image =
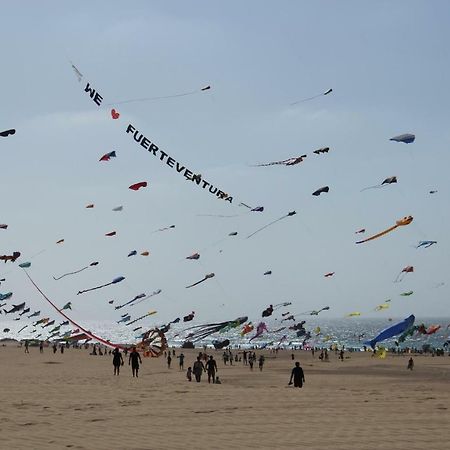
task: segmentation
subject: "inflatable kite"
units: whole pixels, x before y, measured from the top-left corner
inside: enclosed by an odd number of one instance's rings
[[[405,134],[399,135],[391,138],[388,140],[392,141],[406,143],[406,144],[414,142],[415,138],[415,136],[416,135],[407,133]]]
[[[100,163],[102,161],[108,161],[112,158],[114,158],[116,157],[116,153],[115,151],[111,151],[111,152],[105,154],[99,159]]]
[[[14,262],[20,257],[21,253],[17,251],[16,251],[11,255],[4,255],[0,256],[0,260],[4,261],[5,263],[8,261]]]
[[[413,273],[414,271],[414,267],[412,266],[405,266],[397,276],[394,281],[395,282],[401,282],[406,274],[409,273]]]
[[[133,184],[129,186],[129,189],[136,191],[140,189],[141,188],[147,187],[147,183],[145,180],[144,182],[140,182]]]
[[[248,321],[248,317],[244,316],[245,317],[240,317],[234,320],[216,323],[209,323],[204,325],[200,325],[188,328],[184,331],[194,330],[190,335],[190,339],[194,342],[203,339],[208,336],[212,334],[220,332],[223,329],[230,326],[236,327],[241,325]]]
[[[7,130],[0,132],[0,136],[3,137],[7,137],[15,134],[16,132],[16,130],[14,129],[11,129]]]
[[[395,225],[375,235],[361,241],[357,241],[356,244],[364,243],[378,238],[394,230],[399,227],[408,225],[413,221],[413,217],[411,216],[405,216],[404,218],[397,220]]]
[[[381,188],[388,185],[392,184],[397,183],[397,178],[396,176],[392,176],[385,179],[380,184],[364,188],[359,192],[362,192],[366,190],[373,189]]]
[[[195,286],[211,278],[215,277],[215,274],[213,273],[208,273],[210,274],[206,274],[204,278],[190,285],[186,286],[186,288],[190,288]]]
[[[428,248],[433,245],[438,243],[436,242],[438,241],[420,241],[418,245],[417,244],[416,248],[424,247],[422,248]]]
[[[326,153],[328,153],[330,149],[329,147],[324,147],[313,151],[313,153],[318,155]]]
[[[410,316],[403,320],[403,321],[389,327],[383,330],[374,338],[364,343],[366,345],[370,345],[374,350],[377,343],[403,333],[407,330],[414,325],[415,317],[414,315],[410,315]]]
[[[318,196],[323,193],[328,193],[329,191],[329,187],[327,186],[325,186],[318,189],[311,194],[314,196]]]
[[[77,295],[79,295],[83,293],[91,291],[105,287],[111,285],[116,284],[124,280],[126,278],[122,276],[120,276],[115,278],[109,283],[107,283],[102,285],[87,289],[79,291]]]
[[[138,321],[143,319],[151,315],[153,315],[157,313],[157,311],[150,311],[142,316],[141,316],[126,324],[126,326],[128,326],[137,322]]]
[[[255,335],[251,337],[249,341],[251,342],[253,339],[257,338],[263,334],[265,330],[267,333],[268,331],[266,324],[264,322],[260,322],[257,326]]]

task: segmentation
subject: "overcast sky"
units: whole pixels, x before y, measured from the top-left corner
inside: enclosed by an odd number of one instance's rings
[[[15,127],[17,134],[0,140],[2,170],[0,222],[10,226],[0,232],[0,254],[22,251],[20,261],[1,265],[2,292],[15,292],[8,305],[26,300],[33,310],[50,311],[17,264],[31,260],[30,275],[59,306],[71,300],[75,320],[118,318],[108,301],[123,302],[141,293],[162,289],[163,294],[129,311],[134,317],[156,308],[152,323],[162,323],[195,310],[198,321],[231,319],[246,314],[255,321],[267,304],[292,301],[292,313],[330,306],[327,317],[341,317],[355,310],[368,317],[443,316],[448,315],[449,226],[449,106],[450,3],[444,1],[355,1],[227,1],[182,1],[10,2],[3,4],[0,37],[2,57],[0,131]],[[125,131],[129,122],[179,162],[234,197],[231,205],[193,184],[136,144]],[[375,241],[355,246],[355,231],[365,227],[367,236],[383,230],[405,215],[413,215],[413,223]],[[211,90],[181,97],[117,105],[121,117],[112,121],[108,104],[143,97],[157,97],[194,91],[211,84]],[[308,154],[298,166],[251,167],[257,164]],[[127,277],[123,283],[78,296],[78,290],[109,282],[118,275]],[[99,109],[83,90],[89,81],[105,99]],[[246,235],[292,210],[298,212],[248,239]],[[390,137],[404,133],[416,133],[416,141],[408,145],[389,141]],[[399,183],[360,193],[361,189],[396,175]],[[82,268],[95,260],[100,265],[56,282],[52,277]],[[410,264],[415,270],[400,283],[392,283],[400,270]],[[184,287],[214,271],[217,277],[191,289]],[[331,94],[292,106],[293,102],[331,89]],[[390,311],[375,313],[374,307],[392,298]],[[265,207],[264,213],[249,212],[238,203]],[[437,246],[415,249],[420,240],[437,240]],[[99,163],[100,156],[115,149],[118,158]],[[314,198],[310,193],[327,184],[331,192]],[[149,187],[133,192],[127,186],[145,180]],[[80,84],[71,67],[72,61],[84,76]],[[331,152],[318,156],[311,152],[327,145]],[[198,262],[183,259],[194,252],[202,254]],[[177,228],[158,233],[152,231],[174,224]],[[415,291],[411,297],[400,297],[401,291]],[[122,213],[111,209],[123,204]],[[116,237],[103,236],[116,230]],[[126,257],[134,249],[138,256]],[[237,217],[210,217],[206,214]],[[148,257],[138,255],[147,249]]]

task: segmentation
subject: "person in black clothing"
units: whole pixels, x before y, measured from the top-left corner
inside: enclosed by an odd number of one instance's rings
[[[181,371],[183,370],[184,366],[184,359],[185,357],[183,353],[182,353],[177,357],[179,360],[179,367]]]
[[[292,379],[294,379],[294,387],[299,387],[300,389],[305,381],[305,379],[303,370],[300,366],[300,362],[296,362],[294,367],[292,370],[289,385],[292,385]]]
[[[113,355],[113,361],[114,371],[114,375],[119,375],[120,370],[120,366],[124,364],[123,358],[118,348],[115,348],[112,353]]]
[[[212,355],[209,358],[209,359],[206,364],[206,368],[208,376],[208,383],[210,383],[212,378],[212,382],[215,383],[215,374],[218,369],[217,368],[217,364]]]
[[[137,352],[136,347],[133,347],[133,349],[129,356],[129,366],[131,363],[133,377],[138,377],[139,365],[140,362],[142,365],[142,361],[139,353]]]
[[[192,371],[195,377],[196,381],[196,382],[200,382],[201,380],[202,373],[206,370],[200,358],[201,357],[197,357],[197,361],[194,362],[193,369]]]

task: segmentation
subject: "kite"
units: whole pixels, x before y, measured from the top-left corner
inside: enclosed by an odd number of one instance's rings
[[[71,309],[69,310],[73,309],[70,307],[72,306],[71,302],[69,302],[65,304],[61,309],[62,310]]]
[[[85,208],[87,209],[91,209],[94,208],[94,204],[88,204],[88,206],[87,204]]]
[[[18,329],[18,333],[19,333],[24,330],[24,329],[28,327],[28,325],[23,326],[19,331]]]
[[[274,309],[273,305],[269,305],[262,313],[262,317],[268,317],[272,315],[274,310]]]
[[[51,320],[53,321],[48,322],[43,326],[41,327],[44,328],[48,327],[54,324],[55,322],[55,320]]]
[[[8,227],[8,225],[6,224],[0,224],[0,229],[7,229]]]
[[[134,327],[133,332],[140,330],[138,329],[142,329],[142,326],[140,326],[135,328]]]
[[[69,321],[64,321],[59,325],[62,326],[60,327],[65,326],[69,325]]]
[[[405,134],[399,135],[391,138],[389,139],[390,141],[401,142],[406,143],[406,144],[414,142],[415,138],[415,136],[416,135],[407,133]]]
[[[330,310],[330,307],[328,306],[326,306],[324,307],[319,310],[314,310],[309,312],[309,315],[318,315],[320,312]]]
[[[363,228],[364,229],[360,229],[355,232],[355,234],[361,234],[365,233],[366,230]]]
[[[3,332],[6,333],[10,332],[10,329],[9,328],[5,328],[4,327]]]
[[[136,301],[137,300],[144,298],[148,298],[150,296],[148,296],[144,293],[140,293],[142,294],[137,295],[132,299],[125,303],[121,305],[116,306],[115,309],[116,310],[120,309]]]
[[[21,316],[29,312],[30,312],[30,308],[27,308],[23,310],[19,315],[20,316]]]
[[[132,99],[116,102],[114,102],[114,105],[119,105],[137,102],[141,102],[157,100],[174,98],[188,96],[204,92],[211,89],[211,88],[210,84],[199,89],[182,93],[163,96],[152,97],[148,97]],[[110,106],[113,104],[110,104],[106,106]]]
[[[157,313],[157,311],[149,311],[149,312],[142,316],[141,316],[126,324],[126,326],[128,326],[135,323],[140,320],[151,315],[153,315]]]
[[[140,189],[140,188],[144,188],[147,187],[147,183],[145,180],[144,182],[140,182],[133,184],[129,186],[129,189],[136,191]]]
[[[183,317],[183,322],[193,321],[192,320],[194,319],[195,313],[193,310],[191,313]]]
[[[159,229],[154,231],[153,233],[158,232],[166,231],[167,230],[174,229],[175,227],[175,225],[172,225],[167,227],[161,228]]]
[[[325,274],[324,277],[331,277],[336,273],[334,272],[329,272]]]
[[[302,162],[307,156],[308,155],[302,155],[300,156],[291,158],[284,160],[271,162],[267,163],[257,164],[252,167],[265,167],[273,165],[280,165],[291,166],[296,165]]]
[[[119,323],[123,323],[127,322],[131,320],[131,316],[127,314],[123,318],[116,322],[119,324]]]
[[[115,236],[117,234],[116,231],[112,231],[107,233],[106,232],[105,236],[110,237]]]
[[[245,324],[241,331],[240,336],[241,334],[241,338],[242,337],[247,334],[253,331],[254,327],[252,323],[252,322],[247,323],[249,324]]]
[[[82,268],[78,270],[71,272],[66,273],[58,277],[57,278],[53,276],[53,279],[56,281],[61,279],[65,277],[70,275],[77,274],[91,267],[97,266],[100,263],[96,261],[89,264],[89,265]]]
[[[0,132],[0,136],[3,137],[7,137],[11,135],[13,135],[17,132],[16,131],[15,129],[10,129],[8,130],[7,130]]]
[[[100,162],[103,161],[105,162],[111,160],[109,159],[114,158],[116,157],[116,153],[115,151],[111,151],[111,152],[104,154],[99,160]]]
[[[380,184],[372,186],[367,187],[361,190],[360,192],[371,189],[376,189],[381,188],[388,185],[392,184],[397,183],[397,178],[396,176],[392,176],[385,179]]]
[[[425,332],[426,335],[431,335],[437,332],[441,327],[441,325],[432,325],[428,327]]]
[[[120,113],[118,112],[114,109],[111,110],[111,115],[112,119],[116,120],[120,117]]]
[[[32,315],[27,316],[27,318],[29,318],[36,317],[40,315],[40,311],[36,311],[31,314]]]
[[[257,338],[262,335],[264,331],[268,332],[268,330],[266,325],[264,322],[260,322],[257,326],[255,335],[251,337],[249,341],[251,341],[256,338]]]
[[[437,190],[431,190],[430,189],[429,194],[434,194],[438,192]]]
[[[370,345],[374,350],[377,343],[403,333],[404,332],[414,325],[415,317],[414,315],[410,315],[410,316],[403,320],[403,321],[389,327],[381,331],[376,337],[371,340],[365,342],[364,345]]]
[[[49,320],[49,318],[45,318],[41,319],[37,321],[33,324],[33,326],[37,326],[38,324],[47,323]],[[60,312],[59,308],[58,311]]]
[[[420,241],[416,248],[418,248],[422,247],[427,248],[435,244],[437,244],[437,241]]]
[[[185,258],[185,259],[192,260],[198,260],[200,258],[200,254],[198,253],[193,253],[193,254]]]
[[[334,91],[331,88],[324,92],[311,97],[305,98],[301,100],[299,100],[290,104],[290,106],[294,106],[294,105],[312,100],[318,98],[322,96],[325,96]]]
[[[227,339],[223,340],[225,341],[221,341],[213,340],[212,343],[215,349],[224,349],[222,348],[227,347],[230,345],[230,341]]]
[[[216,323],[209,323],[204,325],[200,325],[188,328],[188,329],[184,331],[192,330],[196,330],[190,334],[190,337],[193,342],[202,339],[212,334],[219,332],[223,329],[232,326],[233,328],[241,325],[248,321],[248,316],[244,316],[231,321],[227,321]]]
[[[115,207],[111,210],[115,212],[119,212],[123,210],[123,206],[121,205],[116,207]]]
[[[213,273],[208,273],[210,274],[206,274],[204,278],[188,286],[186,286],[186,288],[190,288],[195,286],[211,278],[215,277],[215,274]]]
[[[253,208],[252,207],[251,212],[262,212],[264,211],[264,207],[262,206],[258,206],[258,207]]]
[[[270,275],[273,273],[271,272],[273,271],[269,270],[263,273],[265,274],[262,275]]]
[[[237,236],[238,234],[238,232],[231,232],[227,235],[230,236]]]
[[[318,189],[311,194],[314,196],[318,196],[323,193],[327,193],[329,192],[329,188],[328,186],[324,186],[324,187]]]
[[[409,296],[413,294],[413,291],[406,291],[408,292],[404,292],[399,295],[401,296]]]
[[[324,148],[320,148],[314,151],[313,152],[313,153],[318,155],[321,154],[328,153],[330,149],[329,147],[322,147]]]
[[[128,257],[134,256],[137,255],[137,251],[135,250],[131,251],[128,255]]]
[[[138,296],[139,298],[134,297],[136,298],[133,299],[133,303],[131,306],[140,305],[138,304],[148,299],[155,296],[156,295],[161,294],[162,290],[161,289],[157,289],[157,290],[152,292],[151,294],[143,296],[144,297]],[[137,303],[134,303],[135,300],[139,300],[135,302]],[[142,295],[141,293],[140,295]]]
[[[144,251],[139,254],[142,256],[149,256],[150,252],[148,251]]]
[[[2,260],[6,263],[8,261],[14,262],[20,257],[21,253],[17,251],[16,251],[11,255],[2,255],[0,256],[0,260]]]
[[[374,355],[379,358],[381,359],[385,359],[387,354],[387,349],[381,346],[374,350]]]
[[[346,317],[354,317],[361,316],[361,313],[359,312],[352,312],[348,314],[347,313]]]
[[[12,297],[13,293],[14,292],[7,292],[9,293],[1,294],[0,292],[0,301],[7,300],[7,299]]]
[[[23,262],[25,263],[20,263],[19,266],[21,268],[27,268],[31,267],[31,262]]]
[[[364,243],[378,238],[392,231],[401,226],[405,226],[410,224],[413,220],[413,216],[405,216],[404,218],[397,220],[395,225],[379,233],[361,241],[357,241],[356,244]]]
[[[375,311],[381,311],[389,308],[389,304],[385,303],[378,305],[375,309]]]
[[[81,81],[83,77],[83,75],[81,73],[73,63],[71,63],[71,66],[79,82],[81,82]]]
[[[105,287],[111,285],[116,284],[124,280],[125,278],[126,277],[120,276],[115,278],[109,283],[107,283],[102,285],[80,291],[76,294],[79,295],[83,293],[91,291]]]
[[[281,320],[281,322],[289,320],[291,320],[295,321],[295,316],[293,315],[289,315],[289,316]]]
[[[9,311],[3,310],[5,314],[8,314],[17,312],[23,310],[25,306],[25,302],[22,303],[18,305],[11,305],[13,306]]]
[[[56,244],[59,244],[64,243],[64,239],[61,239],[57,241]]]
[[[394,281],[395,282],[401,282],[406,274],[409,273],[413,273],[414,271],[414,267],[412,266],[405,266],[397,276]]]
[[[296,211],[290,211],[285,215],[271,222],[260,228],[246,237],[246,239],[247,239],[253,236],[259,232],[272,225],[279,221],[280,221],[288,217],[292,217],[292,216],[296,215]]]

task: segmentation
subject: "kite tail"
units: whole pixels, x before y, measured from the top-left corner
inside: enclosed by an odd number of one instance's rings
[[[127,100],[108,104],[105,106],[113,106],[127,104],[137,102],[151,101],[154,100],[167,99],[181,97],[195,94],[201,92],[201,91],[196,90],[194,91],[193,91],[177,94],[165,96],[154,97],[140,98]]]
[[[69,272],[64,274],[57,278],[53,276],[53,279],[56,281],[61,279],[67,276],[79,273],[83,271],[89,267],[90,266],[87,266],[79,270],[73,272]]]
[[[364,243],[375,239],[380,237],[394,230],[399,226],[397,225],[395,225],[377,234],[366,239],[361,241],[357,241],[356,244]]]
[[[79,295],[83,293],[91,291],[105,287],[110,285],[113,283],[109,283],[99,286],[91,288],[84,290],[79,291],[77,294],[78,295]]]
[[[359,191],[361,192],[372,189],[377,189],[383,187],[382,185],[375,185],[371,186],[364,188],[361,190]]]
[[[248,236],[245,238],[247,239],[253,236],[259,232],[270,226],[283,219],[289,216],[286,215],[282,217],[275,220],[268,224],[267,224],[259,229],[252,233]]]
[[[195,282],[195,283],[188,286],[186,286],[186,288],[190,288],[195,286],[205,281],[206,281],[207,278],[205,278],[197,282]]]

